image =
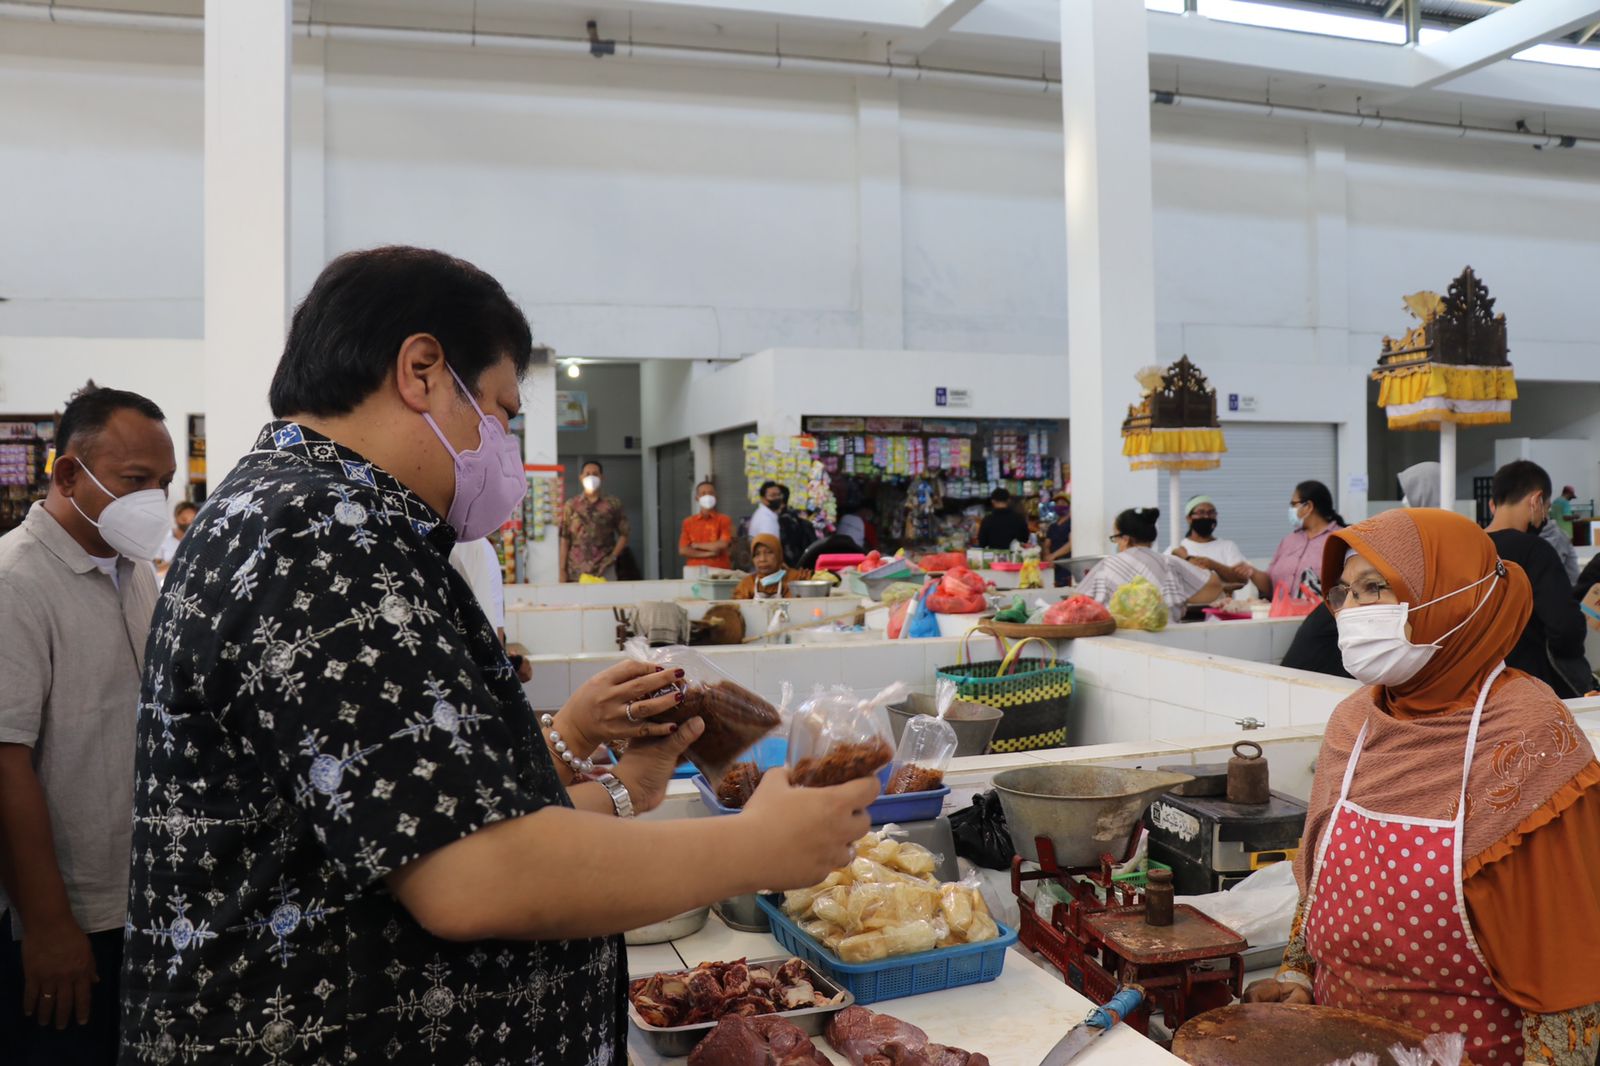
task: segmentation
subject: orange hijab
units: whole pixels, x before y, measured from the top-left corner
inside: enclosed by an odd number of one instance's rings
[[[1472,707],[1486,678],[1516,644],[1532,612],[1532,587],[1521,567],[1505,561],[1505,576],[1425,607],[1416,606],[1472,585],[1492,573],[1501,561],[1492,540],[1467,517],[1439,509],[1392,510],[1330,535],[1323,560],[1324,589],[1339,583],[1347,551],[1353,549],[1374,565],[1402,601],[1411,604],[1412,641],[1419,644],[1433,643],[1472,616],[1464,627],[1448,636],[1424,669],[1403,685],[1376,689],[1378,706],[1400,720]],[[1486,598],[1480,611],[1472,612]]]

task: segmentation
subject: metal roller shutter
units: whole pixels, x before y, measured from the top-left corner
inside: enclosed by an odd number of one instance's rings
[[[1286,512],[1295,485],[1308,479],[1324,482],[1338,501],[1336,426],[1330,424],[1268,423],[1224,423],[1228,449],[1219,470],[1183,472],[1180,485],[1184,501],[1200,493],[1214,498],[1219,514],[1218,537],[1235,540],[1247,558],[1260,561],[1270,559],[1284,535],[1290,531]],[[1158,474],[1158,501],[1164,512],[1168,495],[1168,473]],[[1167,515],[1160,521],[1162,547],[1167,546]]]
[[[749,498],[744,466],[744,436],[755,431],[754,424],[714,434],[711,439],[712,459],[712,476],[716,487],[720,510],[732,517],[736,527],[741,519],[747,517],[753,512],[755,504]]]

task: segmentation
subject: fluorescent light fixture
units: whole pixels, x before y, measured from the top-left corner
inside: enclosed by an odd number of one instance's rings
[[[1567,66],[1600,69],[1600,49],[1551,44],[1537,44],[1510,57],[1519,60]]]
[[[1241,0],[1199,0],[1198,11],[1207,18],[1268,28],[1401,45],[1405,44],[1405,29],[1402,23],[1371,18],[1346,16]]]

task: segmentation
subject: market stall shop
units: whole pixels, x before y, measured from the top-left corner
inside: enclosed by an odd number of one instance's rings
[[[851,416],[804,416],[802,435],[781,439],[746,435],[746,476],[752,507],[761,484],[772,479],[790,489],[791,507],[806,508],[823,531],[844,533],[865,550],[879,549],[886,555],[901,547],[917,551],[963,550],[974,544],[991,493],[1005,488],[1034,532],[1054,521],[1053,493],[1066,485],[1067,472],[1061,457],[1065,447],[1065,423],[1055,421]]]

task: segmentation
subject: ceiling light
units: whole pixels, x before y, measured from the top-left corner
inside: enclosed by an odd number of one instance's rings
[[[1247,24],[1262,27],[1394,44],[1405,44],[1405,31],[1403,24],[1371,18],[1353,17],[1241,0],[1199,0],[1198,13],[1210,19]]]
[[[577,362],[570,362],[567,367],[566,373],[569,378],[576,379],[580,377],[581,373],[581,368]]]

